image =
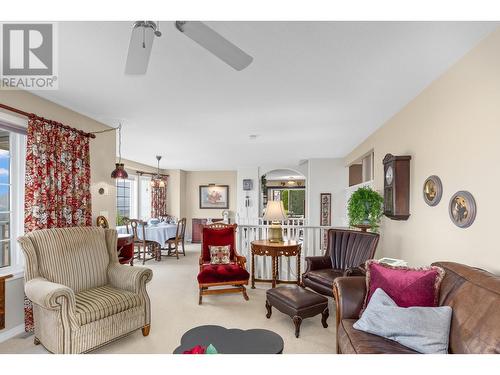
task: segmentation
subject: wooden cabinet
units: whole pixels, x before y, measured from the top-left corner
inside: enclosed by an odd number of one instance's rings
[[[207,224],[208,219],[192,218],[192,238],[191,242],[194,243],[201,243],[202,239],[202,227]],[[219,222],[224,220],[221,218],[211,218],[212,222]]]

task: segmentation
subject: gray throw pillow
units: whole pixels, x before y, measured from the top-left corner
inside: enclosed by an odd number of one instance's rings
[[[372,296],[368,305],[360,318],[353,326],[356,329],[383,337],[397,342],[418,352],[429,354],[433,353],[438,354],[448,354],[449,336],[452,312],[452,310],[450,306],[434,307],[399,307],[382,289],[378,288]]]

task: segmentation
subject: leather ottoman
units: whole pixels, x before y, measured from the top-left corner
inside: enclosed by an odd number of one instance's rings
[[[266,306],[267,312],[266,317],[269,319],[272,313],[272,306],[281,312],[291,317],[295,326],[295,335],[298,339],[300,332],[300,326],[303,319],[315,316],[321,313],[322,317],[321,321],[324,328],[328,328],[327,319],[329,315],[328,306],[328,299],[321,295],[297,286],[291,287],[279,287],[266,290]]]

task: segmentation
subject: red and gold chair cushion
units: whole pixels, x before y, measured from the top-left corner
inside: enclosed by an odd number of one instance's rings
[[[248,281],[250,276],[247,270],[243,268],[239,265],[235,263],[231,263],[229,264],[205,264],[201,266],[201,270],[197,277],[199,283],[204,284],[225,282],[244,281]]]

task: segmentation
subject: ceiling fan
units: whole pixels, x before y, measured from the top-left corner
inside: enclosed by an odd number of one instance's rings
[[[221,35],[200,21],[175,21],[175,25],[178,31],[190,38],[236,70],[239,71],[247,67],[253,60],[253,58]],[[125,74],[137,75],[146,73],[151,52],[153,41],[155,37],[161,37],[162,34],[159,29],[159,24],[152,21],[137,21],[133,24],[125,70]]]

